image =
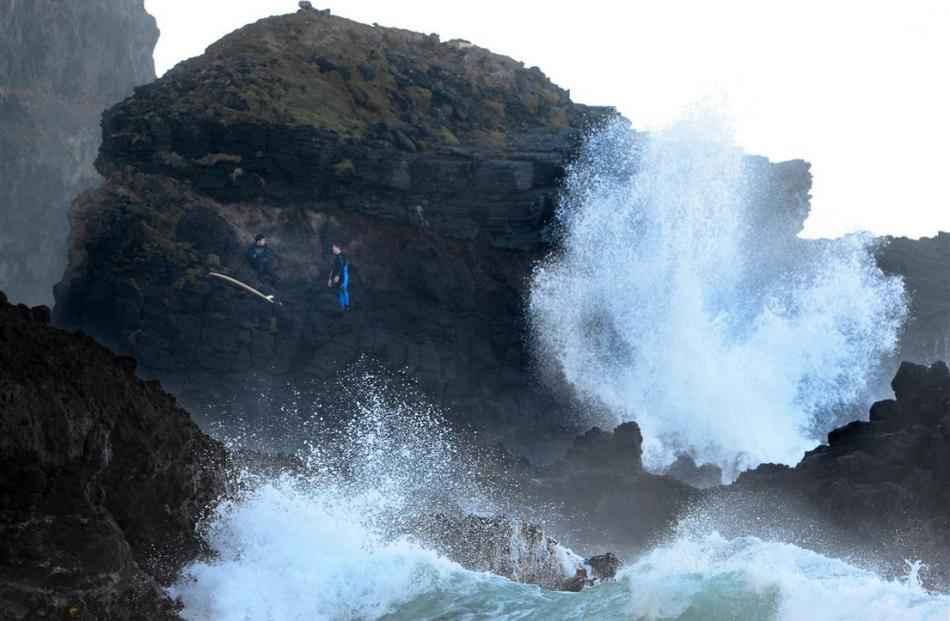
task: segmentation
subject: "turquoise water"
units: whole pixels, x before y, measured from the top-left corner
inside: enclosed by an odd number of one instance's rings
[[[389,620],[428,619],[501,619],[508,620],[595,619],[608,621],[659,620],[697,621],[832,620],[922,620],[945,621],[950,613],[950,597],[925,593],[916,584],[882,580],[870,573],[793,546],[745,538],[731,541],[712,535],[700,541],[682,541],[656,550],[627,568],[617,582],[600,585],[577,594],[550,592],[488,576],[455,575],[448,584],[398,606],[395,611],[381,618]]]
[[[183,618],[194,621],[443,620],[607,620],[754,621],[773,620],[948,621],[950,596],[925,592],[912,577],[904,581],[884,580],[875,574],[795,546],[748,537],[730,540],[713,533],[679,540],[656,549],[629,564],[614,581],[576,593],[552,592],[463,568],[406,537],[386,538],[365,516],[380,498],[377,492],[343,495],[282,480],[263,485],[240,500],[220,506],[207,531],[216,558],[189,566],[171,592],[184,605]]]

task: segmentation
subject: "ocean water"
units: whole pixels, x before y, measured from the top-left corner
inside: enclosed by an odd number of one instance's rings
[[[748,164],[721,121],[701,114],[650,136],[633,133],[619,120],[594,133],[568,176],[559,223],[561,248],[535,269],[528,303],[538,358],[548,370],[559,374],[583,397],[608,409],[616,423],[635,419],[645,435],[644,457],[649,468],[660,469],[682,452],[722,468],[727,481],[741,470],[766,462],[794,464],[841,421],[838,413],[855,406],[862,408],[882,358],[894,350],[907,308],[901,280],[883,275],[874,262],[870,238],[861,234],[811,245],[769,232],[781,226],[782,214],[767,215],[757,195],[768,180]]]
[[[437,411],[422,404],[383,398],[386,390],[370,379],[357,411],[331,451],[316,449],[301,455],[304,467],[279,474],[246,470],[238,473],[239,494],[218,506],[201,528],[213,553],[187,566],[169,592],[182,606],[182,616],[189,621],[454,620],[639,620],[754,621],[777,620],[946,621],[950,610],[949,596],[928,593],[919,586],[915,570],[905,580],[886,580],[869,571],[787,544],[746,537],[729,540],[692,523],[676,538],[627,563],[615,580],[575,593],[550,591],[464,568],[408,535],[413,520],[433,510],[489,514],[495,512],[491,490],[476,482],[477,463],[444,425]],[[558,556],[571,560],[578,558],[565,548]]]
[[[356,501],[330,490],[305,487],[286,479],[265,483],[241,500],[221,506],[208,528],[215,559],[191,564],[170,592],[184,605],[182,616],[190,621],[449,620],[567,620],[824,621],[946,621],[950,612],[950,596],[926,593],[912,576],[902,581],[886,581],[875,574],[791,545],[746,538],[727,540],[713,533],[695,538],[683,538],[649,552],[622,570],[616,582],[604,583],[577,593],[547,591],[487,574],[469,571],[407,537],[384,535],[380,525],[366,520],[366,502],[387,495],[380,490]]]

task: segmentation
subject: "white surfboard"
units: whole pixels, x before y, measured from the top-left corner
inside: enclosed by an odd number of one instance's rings
[[[212,276],[242,288],[251,293],[271,303],[274,303],[274,295],[266,295],[247,284],[232,277],[215,272],[209,272],[209,276]]]

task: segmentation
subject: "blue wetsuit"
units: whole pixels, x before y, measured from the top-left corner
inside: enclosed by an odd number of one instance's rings
[[[335,277],[340,277],[337,283],[338,293],[338,301],[341,309],[348,309],[350,305],[350,299],[348,291],[349,277],[349,267],[347,258],[342,253],[336,256],[330,277],[331,281]]]

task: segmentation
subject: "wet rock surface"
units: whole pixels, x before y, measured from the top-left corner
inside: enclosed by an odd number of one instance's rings
[[[64,332],[49,325],[49,310],[43,307],[10,306],[0,294],[0,595],[2,619],[68,618],[151,619],[175,618],[174,609],[161,588],[173,579],[184,562],[196,556],[203,549],[194,527],[207,506],[224,491],[224,448],[203,434],[158,382],[145,382],[134,376],[135,361],[114,355],[85,334]]]
[[[577,591],[600,582],[613,580],[622,564],[611,552],[586,559],[572,552],[547,535],[540,526],[502,516],[449,515],[437,514],[428,517],[420,526],[417,534],[424,543],[470,570],[488,572],[519,582],[536,585],[549,590]]]
[[[88,0],[64,3],[50,0],[0,1],[0,200],[0,287],[12,300],[32,304],[52,304],[52,285],[60,278],[66,264],[69,204],[78,193],[102,182],[93,165],[100,143],[100,117],[103,110],[130,94],[133,87],[155,79],[152,52],[159,34],[154,20],[145,10],[142,0]]]

